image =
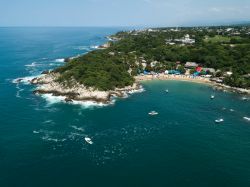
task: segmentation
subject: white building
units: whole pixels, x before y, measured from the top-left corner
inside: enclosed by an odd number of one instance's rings
[[[182,42],[184,44],[194,44],[195,43],[195,39],[191,39],[189,34],[187,34],[181,39],[175,39],[175,41],[180,42]]]

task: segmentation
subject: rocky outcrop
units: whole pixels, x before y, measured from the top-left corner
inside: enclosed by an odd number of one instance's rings
[[[223,84],[221,84],[217,83],[217,85],[216,83],[214,87],[216,90],[227,91],[232,92],[240,94],[250,94],[250,90],[249,89],[245,89],[241,88],[233,87]]]
[[[64,96],[66,102],[79,101],[93,101],[95,102],[107,104],[111,102],[111,98],[114,97],[125,97],[130,92],[135,92],[140,89],[142,88],[136,82],[134,85],[118,89],[107,91],[102,91],[92,88],[85,87],[85,86],[73,80],[71,80],[70,84],[66,83],[61,83],[56,80],[59,78],[60,74],[51,72],[40,77],[35,78],[31,80],[31,83],[36,85],[38,86],[34,93],[39,95],[46,94],[51,94],[54,96]]]

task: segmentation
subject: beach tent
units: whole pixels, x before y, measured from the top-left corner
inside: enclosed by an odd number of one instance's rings
[[[198,72],[196,72],[192,75],[197,76],[199,76],[200,73]]]
[[[170,70],[169,69],[168,74],[172,74],[179,75],[181,74],[180,71],[174,70]]]
[[[196,67],[196,71],[199,72],[203,71],[202,70],[202,67],[198,66],[200,67]]]

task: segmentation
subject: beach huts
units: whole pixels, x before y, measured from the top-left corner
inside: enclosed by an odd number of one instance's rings
[[[190,69],[194,69],[198,67],[199,65],[195,62],[186,62],[185,67],[186,68]]]

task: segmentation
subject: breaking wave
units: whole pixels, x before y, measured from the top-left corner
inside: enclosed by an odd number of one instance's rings
[[[73,100],[73,101],[68,103],[69,104],[75,105],[79,105],[83,108],[88,108],[99,107],[103,107],[108,105],[108,104],[93,102],[95,101],[77,101]],[[41,96],[47,101],[49,105],[60,103],[67,103],[65,100],[67,98],[64,96],[55,96],[52,94],[42,94]]]
[[[12,79],[12,83],[16,84],[21,83],[26,84],[30,84],[31,81],[35,78],[40,77],[38,76],[26,76],[28,77],[23,77],[17,78],[13,80]]]
[[[65,59],[63,58],[59,58],[61,59],[56,59],[55,62],[65,62]]]

